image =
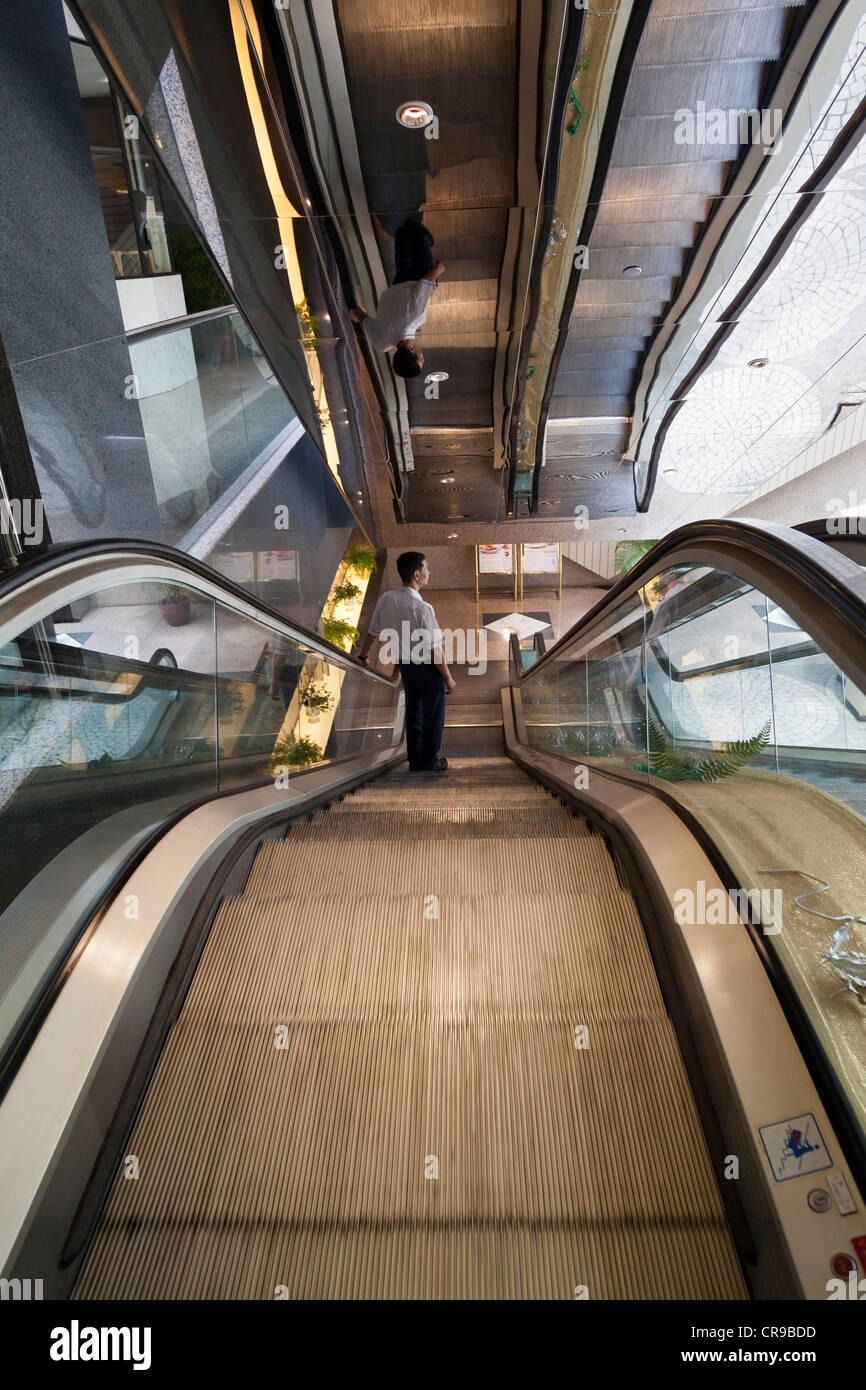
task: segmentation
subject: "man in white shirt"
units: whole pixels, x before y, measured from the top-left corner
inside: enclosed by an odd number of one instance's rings
[[[439,755],[445,716],[445,696],[456,688],[444,655],[442,634],[438,627],[433,606],[421,598],[419,590],[429,582],[429,568],[422,552],[405,552],[397,558],[397,567],[403,587],[386,592],[379,597],[360,651],[360,659],[369,664],[369,655],[377,640],[384,644],[383,652],[399,669],[405,693],[407,748],[410,770],[444,772],[448,761]]]
[[[406,378],[419,376],[424,360],[423,354],[415,342],[415,334],[426,319],[430,297],[445,267],[440,261],[434,261],[430,249],[432,239],[427,229],[412,219],[407,219],[394,236],[397,271],[394,284],[382,294],[375,317],[360,309],[350,309],[350,317],[362,326],[371,344],[380,351],[395,349],[392,365],[396,374]]]

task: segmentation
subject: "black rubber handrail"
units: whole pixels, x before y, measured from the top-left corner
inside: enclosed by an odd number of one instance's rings
[[[866,546],[866,516],[857,518],[853,517],[844,518],[838,516],[834,518],[821,518],[798,524],[793,529],[817,539],[830,546]],[[854,531],[848,530],[841,532],[829,529],[838,525],[844,521],[850,522],[857,521],[863,529]]]
[[[701,555],[701,545],[718,545],[729,551],[733,561],[740,552],[745,559],[760,557],[778,566],[781,574],[799,581],[830,614],[852,628],[852,645],[862,648],[866,635],[866,580],[851,560],[801,529],[796,530],[769,523],[724,518],[690,523],[666,535],[584,615],[523,675],[518,675],[519,681],[534,676],[542,667],[561,656],[582,632],[588,631],[624,597],[672,563],[707,563]]]
[[[392,687],[396,686],[399,678],[389,678],[373,670],[354,656],[337,647],[320,634],[311,631],[293,619],[287,618],[252,593],[199,560],[162,542],[110,538],[51,546],[0,577],[0,606],[21,587],[74,561],[126,553],[169,563],[223,590],[228,597],[233,597],[254,608],[261,618],[297,641],[310,644],[329,659]]]

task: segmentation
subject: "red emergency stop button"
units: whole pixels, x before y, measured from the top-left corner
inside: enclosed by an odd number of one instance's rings
[[[835,1276],[846,1280],[851,1273],[856,1273],[858,1267],[853,1257],[843,1252],[835,1255],[831,1261],[831,1268]]]
[[[866,1267],[866,1234],[852,1239],[852,1244],[859,1259],[862,1267]]]

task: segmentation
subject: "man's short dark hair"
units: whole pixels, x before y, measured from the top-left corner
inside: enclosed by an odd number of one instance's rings
[[[423,552],[409,551],[398,556],[396,563],[398,573],[404,584],[412,581],[414,574],[422,568],[426,557]]]
[[[395,349],[392,361],[393,369],[396,374],[406,379],[417,377],[421,372],[421,366],[413,352],[406,345],[402,344]]]

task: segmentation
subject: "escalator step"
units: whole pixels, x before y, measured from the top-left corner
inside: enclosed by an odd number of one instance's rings
[[[583,820],[557,808],[521,811],[510,813],[499,810],[408,810],[402,813],[396,826],[394,814],[346,806],[315,814],[309,823],[296,823],[287,835],[287,840],[374,840],[444,838],[522,838],[534,836],[566,836],[589,837],[590,831]]]
[[[618,888],[614,867],[603,841],[595,837],[562,837],[550,842],[539,838],[521,843],[509,838],[470,841],[465,839],[400,840],[398,819],[390,843],[368,842],[362,863],[351,843],[286,840],[263,844],[254,864],[246,887],[249,895],[288,895],[294,892],[364,892],[434,894],[448,892],[503,894],[529,889],[541,892],[554,885],[602,891]]]

